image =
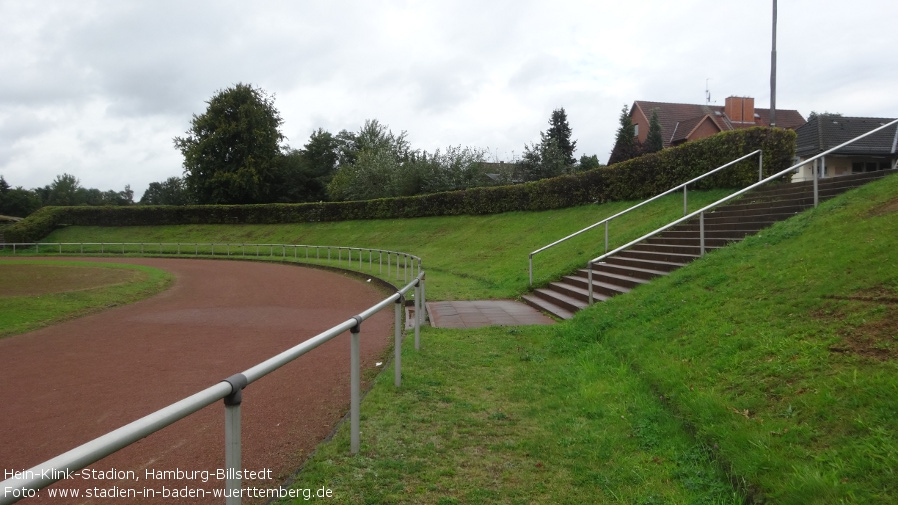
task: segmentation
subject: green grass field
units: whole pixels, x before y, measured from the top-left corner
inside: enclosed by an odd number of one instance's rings
[[[25,332],[72,318],[78,317],[145,298],[164,290],[172,281],[171,275],[161,270],[142,266],[101,263],[64,261],[0,260],[0,338]]]
[[[362,402],[362,454],[349,456],[348,426],[343,426],[308,459],[292,485],[297,488],[332,488],[339,503],[782,503],[786,504],[891,503],[898,501],[898,261],[898,178],[893,176],[854,191],[631,292],[579,313],[574,319],[551,327],[489,328],[474,330],[425,329],[422,350],[404,349],[402,388],[393,388],[389,366]],[[526,288],[526,255],[530,250],[613,212],[608,206],[549,212],[385,222],[363,222],[264,227],[172,227],[133,229],[70,228],[56,232],[48,241],[220,241],[325,243],[404,250],[425,258],[429,299],[501,298],[519,296]],[[575,244],[537,263],[541,283],[585,262],[602,237],[597,233],[588,244]],[[638,235],[643,221],[621,231],[619,240]]]

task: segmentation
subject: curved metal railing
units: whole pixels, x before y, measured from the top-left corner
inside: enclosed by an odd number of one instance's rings
[[[318,245],[285,244],[208,243],[180,242],[176,243],[154,242],[136,242],[132,243],[114,242],[72,242],[68,243],[33,242],[29,243],[5,243],[5,254],[35,254],[86,255],[99,254],[169,256],[240,257],[269,258],[328,265],[362,271],[375,272],[375,266],[381,276],[386,268],[386,278],[405,281],[418,275],[423,269],[423,263],[420,257],[408,253],[381,249]]]
[[[347,331],[351,332],[350,367],[350,451],[358,454],[360,443],[360,331],[362,322],[392,304],[394,308],[394,386],[399,387],[401,383],[402,313],[406,294],[414,288],[414,321],[415,350],[420,349],[420,326],[423,321],[425,293],[425,273],[421,266],[421,259],[410,254],[370,249],[318,246],[260,245],[260,249],[268,246],[273,254],[274,247],[283,247],[282,257],[286,257],[286,248],[316,247],[320,249],[379,252],[406,258],[405,273],[409,271],[408,260],[412,259],[412,267],[418,271],[409,283],[390,296],[357,315],[283,352],[194,394],[29,469],[13,472],[13,476],[0,482],[0,505],[6,505],[37,495],[37,491],[59,480],[69,478],[73,473],[178,421],[220,400],[225,400],[225,469],[228,477],[222,495],[228,505],[241,504],[241,426],[240,407],[243,390],[250,384]],[[41,246],[49,251],[51,246],[62,252],[64,246],[98,246],[105,248],[113,244],[35,244],[15,244],[40,252]],[[117,243],[115,253],[128,254],[128,246],[146,248],[147,244],[129,244]],[[200,247],[212,244],[192,244],[196,255],[200,255]]]

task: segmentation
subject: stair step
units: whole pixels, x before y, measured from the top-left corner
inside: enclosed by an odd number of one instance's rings
[[[626,276],[610,274],[593,269],[593,282],[594,286],[600,284],[605,285],[618,292],[629,292],[631,289],[646,283],[650,280]],[[564,276],[565,283],[575,284],[579,289],[588,290],[589,280],[587,270],[581,269],[575,276]]]
[[[571,312],[575,312],[587,306],[587,302],[572,296],[547,288],[541,288],[534,291],[533,293],[538,297]]]
[[[617,265],[640,268],[653,271],[659,271],[668,273],[682,266],[684,264],[665,261],[659,261],[627,257],[625,252],[606,258],[605,263],[608,265]]]
[[[549,301],[532,295],[525,295],[521,297],[525,303],[539,310],[553,315],[561,319],[571,319],[576,311],[571,311],[556,305]]]
[[[628,251],[649,252],[655,252],[667,254],[679,254],[701,256],[699,244],[686,246],[684,245],[674,245],[650,243],[645,241],[631,247]],[[718,246],[710,245],[706,243],[705,248],[705,253],[723,246]]]
[[[680,263],[672,263],[665,261],[656,261],[628,258],[625,256],[616,255],[605,259],[605,262],[594,264],[592,268],[594,272],[600,269],[604,272],[647,280],[649,280],[665,275],[682,266]],[[589,275],[585,268],[577,270],[577,276],[582,277],[586,277]]]
[[[688,236],[678,237],[671,237],[664,234],[649,238],[642,242],[643,244],[681,246],[694,247],[698,247],[701,239],[699,232],[697,231]],[[709,237],[707,233],[705,235],[705,247],[723,247],[730,243],[741,241],[744,237]]]
[[[651,281],[655,277],[664,275],[699,258],[699,219],[695,218],[669,229],[593,265],[592,291],[594,300],[603,301]],[[705,252],[737,242],[766,228],[776,222],[787,219],[813,206],[813,180],[799,183],[784,182],[765,188],[760,188],[713,211],[704,215]],[[589,297],[589,274],[587,269],[581,269],[576,272],[522,297],[530,305],[563,319],[570,319],[574,313],[587,305]],[[818,180],[818,199],[823,201],[871,181],[895,173],[898,169]]]

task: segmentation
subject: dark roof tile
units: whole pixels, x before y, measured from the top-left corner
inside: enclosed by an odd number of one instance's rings
[[[895,120],[888,118],[858,117],[849,117],[822,115],[813,116],[804,126],[797,129],[797,145],[796,154],[806,158],[825,151]],[[842,148],[834,153],[844,155],[892,155],[896,153],[896,140],[898,140],[898,128],[894,125]]]

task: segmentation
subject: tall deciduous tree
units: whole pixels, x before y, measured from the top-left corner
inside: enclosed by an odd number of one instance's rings
[[[170,177],[162,182],[156,182],[150,183],[148,188],[145,192],[140,200],[140,204],[149,205],[186,205],[192,202],[186,188],[184,181],[178,177]]]
[[[40,197],[33,191],[26,190],[21,187],[12,188],[0,174],[0,215],[20,217],[24,217],[41,207]]]
[[[47,188],[47,197],[44,202],[45,205],[62,206],[73,206],[87,203],[87,198],[78,178],[67,173],[57,176],[51,184]]]
[[[279,130],[282,120],[274,105],[274,99],[261,89],[239,82],[233,87],[220,91],[210,99],[205,113],[193,116],[190,128],[184,137],[175,137],[174,144],[184,156],[184,179],[188,189],[198,204],[235,204],[267,202],[271,199],[271,185],[274,180],[275,166],[281,153],[281,143],[285,138]]]

